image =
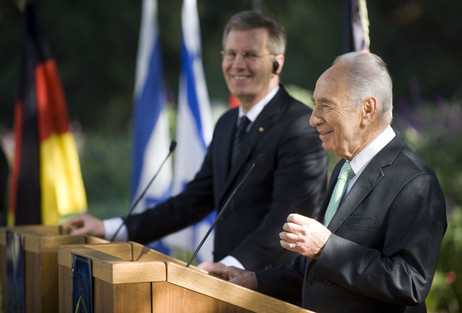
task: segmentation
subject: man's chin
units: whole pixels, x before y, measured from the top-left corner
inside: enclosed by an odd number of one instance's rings
[[[232,95],[239,100],[239,102],[245,101],[249,99],[253,98],[253,95],[247,93],[243,91],[238,91],[240,92],[232,92]]]
[[[336,154],[336,152],[333,146],[328,143],[324,142],[322,142],[322,147],[325,151],[332,152]]]

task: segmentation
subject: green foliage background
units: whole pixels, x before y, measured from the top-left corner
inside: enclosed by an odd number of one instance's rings
[[[388,64],[394,80],[395,98],[395,127],[403,133],[406,139],[434,168],[440,180],[448,202],[449,227],[443,245],[438,269],[428,302],[431,311],[458,312],[462,311],[462,241],[462,168],[458,159],[462,154],[461,116],[462,82],[460,72],[462,65],[462,20],[459,15],[462,10],[462,0],[397,0],[377,1],[369,0],[368,5],[370,23],[371,51],[381,56]],[[131,162],[131,138],[134,79],[140,17],[141,1],[105,0],[95,1],[43,0],[35,1],[39,19],[57,62],[68,103],[68,107],[79,149],[81,166],[89,204],[89,211],[102,218],[123,214],[128,210]],[[289,40],[282,80],[306,96],[313,89],[317,78],[342,51],[342,26],[343,2],[336,0],[318,1],[296,0],[238,0],[230,1],[198,0],[202,37],[203,62],[211,103],[226,103],[229,95],[221,73],[220,57],[222,28],[232,14],[258,4],[263,12],[281,22],[287,29]],[[14,103],[19,91],[19,75],[22,14],[13,0],[0,0],[0,131],[2,142],[11,153],[8,139],[12,128]],[[175,114],[179,72],[179,53],[182,0],[158,0],[159,24],[169,105],[171,110],[172,132],[175,128]],[[337,160],[332,157],[331,166]]]
[[[462,155],[462,147],[460,140],[462,133],[462,110],[461,101],[447,102],[441,98],[433,102],[418,100],[411,111],[408,102],[401,102],[400,110],[396,110],[394,123],[397,129],[400,129],[408,144],[422,156],[435,170],[445,195],[448,218],[448,228],[443,241],[437,270],[429,297],[427,299],[428,311],[461,312],[462,308],[462,205],[462,165],[456,156]]]

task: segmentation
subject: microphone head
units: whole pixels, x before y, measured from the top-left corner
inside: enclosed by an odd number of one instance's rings
[[[170,154],[171,153],[175,150],[177,143],[175,140],[173,140],[170,145],[169,150]]]
[[[265,163],[265,156],[262,154],[260,154],[255,158],[254,163],[256,167],[261,166]]]

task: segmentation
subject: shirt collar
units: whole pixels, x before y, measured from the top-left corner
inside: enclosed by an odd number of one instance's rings
[[[382,150],[396,135],[394,131],[391,126],[387,126],[387,128],[375,139],[367,146],[362,150],[352,159],[350,163],[352,168],[355,173],[355,177],[358,177],[367,165],[373,158],[376,154]]]
[[[245,114],[250,121],[252,124],[264,108],[272,99],[280,89],[279,85],[277,85],[277,86],[258,102]],[[239,113],[238,122],[240,119],[244,114],[241,107],[239,107]]]

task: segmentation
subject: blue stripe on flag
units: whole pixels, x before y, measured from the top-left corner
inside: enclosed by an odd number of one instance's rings
[[[134,121],[135,128],[134,141],[134,156],[133,154],[134,163],[132,180],[132,196],[134,196],[139,187],[140,180],[143,166],[143,160],[147,143],[152,133],[161,111],[165,108],[165,100],[163,87],[162,74],[161,51],[159,40],[155,40],[149,62],[149,67],[147,77],[139,96],[136,99]]]
[[[196,173],[200,168],[212,135],[212,121],[209,100],[201,61],[199,20],[196,0],[184,0],[182,10],[181,55],[181,70],[179,88],[176,138],[179,146],[176,151],[174,173],[174,184],[173,195],[182,191],[186,183],[193,179]],[[166,238],[164,242],[180,249],[193,252],[210,226],[215,215],[215,211],[208,218]],[[213,233],[202,248],[197,257],[197,261],[212,261]]]
[[[168,117],[163,79],[162,57],[160,39],[158,35],[157,10],[157,0],[143,0],[140,33],[136,69],[134,117],[133,161],[131,191],[132,202],[136,201],[150,182],[152,177],[156,174],[168,153],[168,149],[170,141]],[[159,175],[146,192],[144,198],[132,212],[139,213],[169,197],[171,193],[172,183],[171,160],[168,160],[160,171]]]
[[[186,80],[186,86],[187,104],[190,108],[193,115],[196,126],[195,130],[197,133],[197,137],[201,142],[204,149],[206,149],[207,145],[203,136],[203,130],[200,111],[199,107],[198,98],[196,90],[196,80],[193,65],[196,58],[200,58],[199,52],[188,50],[186,47],[183,32],[181,42],[182,68],[183,74]]]

